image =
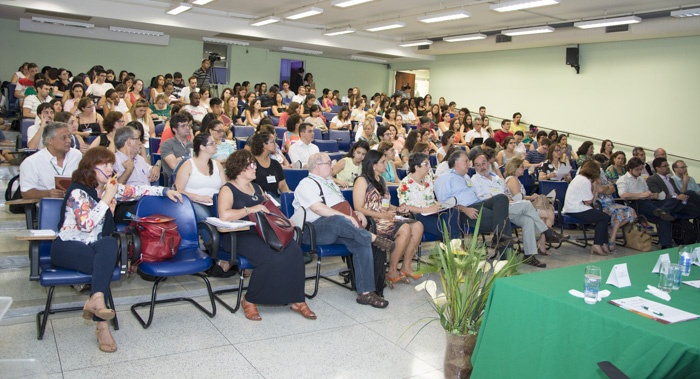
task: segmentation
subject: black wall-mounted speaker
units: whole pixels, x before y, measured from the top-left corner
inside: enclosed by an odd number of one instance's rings
[[[566,64],[572,66],[579,66],[579,48],[566,48]]]

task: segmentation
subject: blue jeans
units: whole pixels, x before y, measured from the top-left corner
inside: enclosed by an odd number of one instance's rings
[[[336,215],[328,217],[322,217],[312,223],[316,233],[316,243],[320,245],[342,244],[351,252],[353,261],[356,290],[359,294],[375,290],[374,267],[374,261],[371,244],[371,232],[360,228],[355,228],[351,222],[345,216]],[[310,244],[309,233],[305,233],[302,242],[305,244]]]
[[[205,221],[207,217],[212,217],[212,206],[206,206],[195,202],[191,202],[194,210],[197,226],[201,221]],[[206,243],[209,241],[210,237],[209,232],[205,229],[200,230],[200,235],[203,241]]]

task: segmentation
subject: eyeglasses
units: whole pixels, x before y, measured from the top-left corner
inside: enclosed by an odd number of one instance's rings
[[[210,130],[218,133],[223,133],[223,129],[212,129]]]
[[[212,141],[213,142],[208,142],[202,145],[205,146],[216,146],[216,143]]]
[[[258,163],[253,162],[249,163],[247,167],[250,168],[255,169],[257,168],[257,164]]]
[[[687,166],[677,166],[677,169],[683,169],[687,168]]]
[[[276,142],[277,141],[271,141],[269,140],[264,143],[266,144],[272,144]]]
[[[430,164],[430,162],[429,161],[426,161],[422,162],[420,166],[425,167],[429,166]]]
[[[332,162],[330,161],[326,162],[321,162],[316,165],[324,165],[328,164],[326,165],[331,165]]]

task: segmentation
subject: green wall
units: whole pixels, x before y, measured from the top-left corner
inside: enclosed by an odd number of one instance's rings
[[[700,136],[695,125],[700,79],[696,74],[700,63],[700,37],[686,37],[591,44],[580,46],[581,73],[577,75],[574,69],[565,65],[565,46],[504,51],[438,56],[436,61],[428,64],[419,62],[394,65],[399,70],[430,68],[430,91],[435,101],[440,95],[476,112],[481,105],[486,106],[489,114],[510,117],[515,111],[523,113],[523,121],[555,129],[562,129],[592,137],[652,148],[662,146],[677,154],[698,158],[696,138],[681,138],[690,135]]]

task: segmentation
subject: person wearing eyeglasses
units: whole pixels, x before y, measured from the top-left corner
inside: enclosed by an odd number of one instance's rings
[[[691,191],[696,193],[700,196],[700,188],[693,177],[689,176],[686,163],[682,160],[676,160],[672,165],[672,167],[674,174],[672,177],[676,185],[680,190],[682,192]]]
[[[27,199],[40,199],[44,197],[62,198],[65,194],[63,190],[55,188],[55,176],[70,177],[82,158],[82,154],[79,150],[71,148],[71,133],[67,124],[60,122],[50,122],[45,127],[42,134],[43,142],[45,147],[25,159],[20,166],[20,183],[22,198]]]
[[[293,165],[300,165],[302,167],[307,167],[308,160],[311,155],[319,152],[319,148],[313,143],[314,139],[314,128],[312,124],[302,122],[298,129],[300,139],[289,148],[289,154],[290,160]]]
[[[250,149],[256,160],[257,166],[255,183],[259,185],[267,194],[279,201],[282,192],[291,192],[286,182],[284,172],[281,164],[276,160],[271,158],[271,155],[275,155],[277,147],[275,135],[267,131],[262,131],[255,134],[251,137]]]
[[[160,147],[161,159],[166,163],[163,167],[163,173],[169,177],[172,176],[172,172],[183,159],[188,159],[191,155],[192,143],[188,138],[190,135],[191,129],[187,117],[179,113],[173,115],[169,121],[171,129],[173,133],[173,137],[161,143]]]
[[[700,217],[700,195],[691,191],[682,191],[678,188],[673,180],[669,176],[670,170],[670,166],[666,158],[659,157],[654,159],[651,163],[656,173],[647,179],[647,184],[651,192],[658,194],[673,202],[676,203],[670,213],[677,216],[677,219],[681,215],[693,218]]]
[[[106,82],[107,76],[106,71],[102,70],[96,70],[96,82],[91,84],[88,88],[86,92],[88,96],[102,97],[106,94],[107,90],[114,88],[112,84]]]

